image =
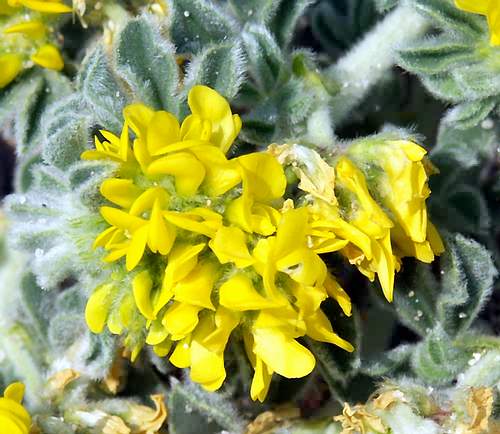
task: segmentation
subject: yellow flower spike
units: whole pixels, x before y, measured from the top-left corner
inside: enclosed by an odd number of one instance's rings
[[[69,13],[74,10],[60,1],[40,0],[20,0],[19,3],[28,8],[32,10],[44,13],[54,14],[65,13]]]
[[[150,155],[158,155],[157,151],[169,145],[180,141],[180,126],[178,120],[170,113],[163,111],[157,111],[152,116],[148,124],[146,136],[147,149]]]
[[[143,316],[150,320],[154,320],[155,318],[151,301],[151,291],[153,287],[153,282],[150,275],[148,271],[143,271],[136,276],[133,281],[133,293],[136,305],[139,310]]]
[[[130,208],[134,202],[141,193],[141,190],[135,185],[131,179],[124,179],[112,178],[106,180],[101,184],[100,191],[104,197],[115,204],[125,208]]]
[[[177,193],[182,196],[191,196],[195,194],[204,179],[206,171],[202,163],[193,155],[187,152],[177,152],[156,160],[149,165],[147,171],[148,175],[173,175],[175,179]]]
[[[233,115],[228,102],[219,94],[214,90],[208,87],[200,85],[196,85],[190,91],[188,95],[188,104],[194,116],[199,117],[202,121],[207,120],[211,123],[211,133],[210,142],[216,145],[225,153],[226,153],[241,129],[241,121],[238,115]]]
[[[44,36],[47,30],[46,26],[40,21],[34,20],[30,21],[27,21],[9,26],[3,30],[3,34],[12,34],[19,33],[24,34],[32,38],[40,38]]]
[[[275,307],[277,307],[277,304],[271,300],[259,294],[253,285],[251,280],[246,274],[238,273],[229,278],[227,281],[222,284],[219,290],[219,301],[220,305],[232,310],[237,311],[257,310]]]
[[[24,394],[25,386],[21,383],[17,382],[11,384],[5,389],[3,397],[0,398],[0,426],[3,432],[11,434],[27,434],[30,432],[31,422],[31,418],[29,414],[21,404]]]
[[[495,0],[455,0],[455,5],[460,9],[471,13],[483,15],[487,17],[488,25],[490,29],[491,37],[490,39],[491,45],[500,45],[500,4]]]
[[[186,277],[178,282],[174,287],[174,300],[186,303],[208,309],[215,310],[214,306],[211,299],[212,291],[213,286],[217,277],[218,266],[214,263],[210,261],[205,261],[199,263]]]
[[[64,62],[60,53],[59,49],[55,46],[50,44],[46,44],[39,48],[36,53],[31,56],[31,60],[35,63],[45,68],[60,71],[64,68]]]
[[[315,363],[315,358],[309,350],[300,344],[292,337],[279,330],[270,328],[254,328],[252,332],[254,339],[254,352],[267,365],[275,372],[287,378],[300,378],[306,376],[314,369]]]
[[[101,333],[105,327],[111,303],[110,294],[113,289],[113,285],[109,284],[105,284],[95,289],[87,303],[85,311],[85,316],[86,322],[90,330],[94,333]]]
[[[194,330],[199,321],[198,315],[202,307],[179,302],[174,302],[168,309],[163,318],[162,323],[172,337],[173,340],[179,340],[184,338]]]
[[[20,56],[16,54],[10,54],[6,54],[0,55],[0,89],[5,87],[13,81],[18,75],[22,69],[22,60]]]
[[[228,227],[222,226],[217,232],[214,238],[209,242],[209,246],[218,258],[220,263],[224,264],[232,261],[238,268],[244,268],[252,265],[255,261],[248,251],[247,240],[246,234],[240,229],[236,227]]]

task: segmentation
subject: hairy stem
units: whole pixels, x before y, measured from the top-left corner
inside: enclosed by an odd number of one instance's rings
[[[381,80],[394,65],[397,48],[415,39],[425,33],[429,26],[428,22],[409,5],[403,3],[388,15],[338,62],[325,71],[326,75],[341,84],[341,90],[333,99],[331,105],[331,112],[336,125],[340,125],[350,113],[363,99],[373,87],[377,83]]]

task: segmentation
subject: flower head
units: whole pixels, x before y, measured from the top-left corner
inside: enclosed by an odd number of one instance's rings
[[[106,327],[113,333],[126,335],[125,342],[135,358],[145,343],[152,346],[159,356],[169,356],[171,363],[180,368],[190,368],[191,378],[209,391],[220,388],[226,377],[224,353],[233,331],[239,330],[255,372],[251,393],[253,399],[264,400],[273,372],[289,378],[304,377],[315,367],[314,355],[296,339],[306,335],[352,351],[352,346],[334,333],[331,324],[321,309],[321,303],[330,296],[338,300],[346,314],[350,316],[350,303],[346,294],[328,273],[325,264],[309,244],[309,213],[306,208],[294,209],[290,201],[284,206],[286,178],[282,167],[274,156],[265,152],[252,153],[229,159],[226,154],[241,128],[239,116],[233,114],[227,101],[215,91],[204,86],[195,86],[188,95],[188,103],[192,113],[180,123],[172,114],[139,104],[130,105],[124,109],[124,125],[120,136],[102,130],[93,150],[84,151],[83,159],[104,159],[116,162],[116,176],[101,183],[100,192],[109,203],[100,209],[106,226],[93,245],[104,253],[103,261],[114,265],[113,272],[90,296],[86,310],[86,319],[91,330],[98,333]]]
[[[31,417],[21,403],[23,398],[25,386],[21,383],[12,383],[5,389],[3,397],[0,398],[0,426],[3,432],[11,434],[28,434],[31,426]]]
[[[500,45],[500,3],[496,0],[455,0],[455,3],[458,8],[467,12],[486,16],[491,36],[490,41],[492,45]]]
[[[345,155],[337,157],[330,167],[315,151],[296,145],[273,148],[275,153],[283,164],[293,164],[300,179],[299,187],[307,194],[305,198],[310,210],[310,239],[315,253],[325,253],[338,251],[363,274],[372,281],[377,277],[386,298],[392,302],[395,274],[399,269],[402,256],[412,256],[424,262],[431,262],[444,248],[438,232],[428,219],[425,201],[430,193],[427,183],[428,176],[423,161],[425,150],[412,141],[372,140],[349,146]]]

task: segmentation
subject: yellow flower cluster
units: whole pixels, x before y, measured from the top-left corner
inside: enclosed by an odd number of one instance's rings
[[[0,398],[0,424],[1,432],[11,434],[28,434],[31,427],[31,418],[28,412],[21,404],[24,393],[24,385],[21,383],[13,383],[4,390],[4,396]]]
[[[339,251],[371,281],[377,276],[387,300],[393,301],[394,275],[400,268],[401,258],[407,256],[414,257],[423,262],[429,263],[445,249],[436,229],[428,219],[425,201],[430,193],[427,183],[428,177],[423,160],[426,150],[411,141],[381,140],[370,139],[348,147],[347,155],[339,156],[331,166],[314,151],[297,145],[275,147],[274,152],[283,163],[295,165],[300,181],[299,188],[306,192],[306,202],[309,208],[311,230],[308,235],[315,251],[321,253]],[[368,187],[367,179],[373,180]]]
[[[82,159],[114,161],[117,165],[115,177],[105,180],[100,187],[101,194],[113,206],[102,206],[101,214],[108,226],[95,240],[94,247],[102,250],[104,262],[110,263],[112,277],[94,290],[86,306],[86,319],[90,329],[97,334],[107,327],[113,334],[126,334],[125,343],[132,351],[133,360],[146,342],[161,356],[167,356],[176,367],[190,368],[191,379],[209,390],[219,389],[225,380],[224,352],[231,334],[238,329],[255,372],[251,388],[252,399],[265,400],[273,372],[289,378],[303,377],[313,370],[315,363],[313,354],[296,340],[303,336],[337,345],[348,351],[353,351],[352,346],[335,334],[328,319],[319,306],[329,296],[337,300],[347,316],[351,308],[349,298],[330,274],[310,242],[310,216],[307,208],[294,209],[292,201],[283,201],[287,183],[283,167],[271,153],[257,152],[230,159],[226,155],[242,126],[239,116],[233,115],[227,101],[215,91],[205,86],[194,86],[188,94],[188,103],[191,113],[180,123],[171,113],[153,110],[142,104],[128,105],[123,112],[125,122],[120,136],[104,130],[95,141],[95,150],[84,151]]]
[[[0,30],[2,34],[0,48],[0,89],[6,86],[16,78],[28,61],[32,62],[42,67],[59,71],[64,65],[59,49],[48,40],[52,30],[48,25],[48,16],[72,12],[72,9],[60,0],[0,0]]]
[[[455,0],[455,3],[458,8],[467,12],[478,14],[486,16],[491,35],[490,41],[492,45],[496,46],[500,45],[500,2],[497,0]]]

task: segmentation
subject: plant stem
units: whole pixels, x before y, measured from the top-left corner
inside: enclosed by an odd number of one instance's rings
[[[331,110],[334,122],[337,126],[344,122],[352,110],[356,108],[373,87],[377,83],[383,78],[394,65],[397,48],[404,45],[425,33],[429,26],[427,20],[420,15],[409,5],[404,2],[390,13],[340,60],[325,71],[326,76],[340,83],[342,90],[332,99]]]

